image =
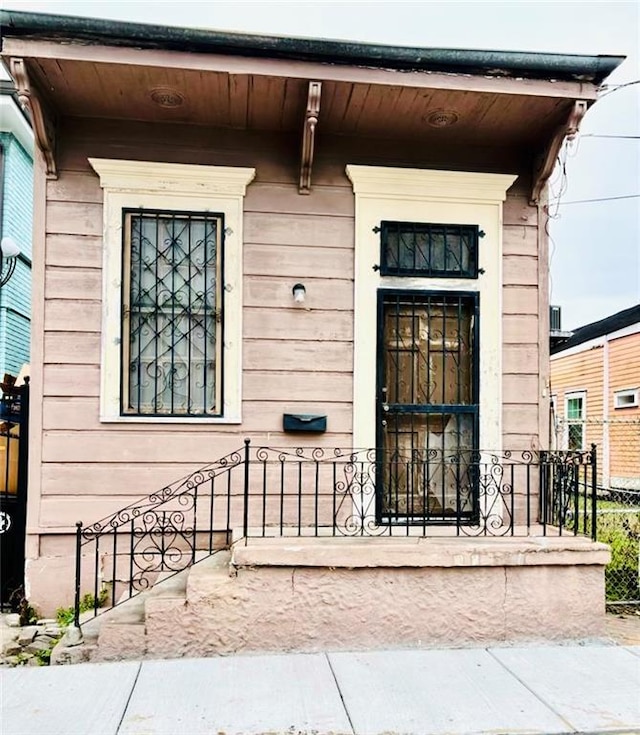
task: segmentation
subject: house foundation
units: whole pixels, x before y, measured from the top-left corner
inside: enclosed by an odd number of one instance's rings
[[[273,652],[405,648],[597,638],[605,635],[604,568],[610,556],[607,546],[581,538],[484,539],[254,539],[234,545],[229,565],[214,557],[191,568],[185,598],[150,598],[146,605],[147,655],[151,657],[216,655],[243,652]]]

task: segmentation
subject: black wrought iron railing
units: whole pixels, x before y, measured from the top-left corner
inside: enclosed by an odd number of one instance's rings
[[[596,447],[586,452],[463,452],[452,454],[434,451],[387,455],[379,449],[351,450],[316,448],[282,448],[254,447],[246,439],[244,447],[91,525],[76,524],[76,625],[79,621],[80,593],[92,593],[95,615],[106,593],[108,605],[113,606],[152,586],[159,578],[175,574],[241,539],[291,536],[296,537],[436,536],[485,537],[578,534],[592,534],[596,495]]]

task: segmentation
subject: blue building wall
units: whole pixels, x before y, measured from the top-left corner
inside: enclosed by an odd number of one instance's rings
[[[30,325],[33,191],[32,176],[33,165],[31,157],[12,133],[0,132],[0,141],[4,154],[4,171],[1,237],[12,237],[21,249],[13,276],[0,290],[0,379],[6,372],[17,376],[23,364],[29,361]]]

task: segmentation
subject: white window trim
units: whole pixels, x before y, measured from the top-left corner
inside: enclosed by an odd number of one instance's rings
[[[569,428],[570,424],[582,424],[582,445],[578,451],[586,451],[586,431],[587,409],[587,390],[573,390],[564,394],[564,423],[565,427],[564,444],[565,449],[568,450],[569,438]],[[578,420],[574,419],[569,419],[568,414],[568,403],[570,399],[575,399],[582,398],[582,418]]]
[[[479,445],[481,449],[500,451],[502,444],[502,207],[507,190],[518,177],[511,175],[347,165],[346,172],[353,185],[356,203],[355,256],[353,443],[355,447],[374,447],[376,439],[375,393],[376,389],[377,292],[380,287],[441,291],[454,290],[480,293],[480,428]],[[480,244],[478,267],[486,271],[476,279],[436,278],[382,276],[372,267],[380,262],[380,237],[373,230],[381,220],[448,223],[477,225],[486,233]]]
[[[614,409],[621,410],[628,408],[634,408],[640,406],[640,388],[632,388],[628,389],[615,390],[614,394]],[[619,399],[631,396],[634,402],[618,405]]]
[[[101,385],[100,396],[100,422],[236,424],[241,422],[242,388],[242,248],[243,200],[247,186],[255,176],[255,169],[101,159],[88,160],[99,176],[104,198]],[[171,211],[199,211],[223,214],[225,223],[224,284],[225,329],[222,350],[225,380],[221,417],[139,416],[121,415],[120,376],[121,364],[120,344],[122,262],[122,210],[126,208],[150,208]]]

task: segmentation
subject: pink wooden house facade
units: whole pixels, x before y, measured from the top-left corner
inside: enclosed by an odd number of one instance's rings
[[[596,98],[596,86],[621,61],[617,58],[413,49],[243,36],[9,12],[3,18],[3,56],[34,119],[39,152],[35,189],[31,434],[26,567],[27,597],[45,610],[71,601],[76,522],[121,528],[123,544],[134,544],[135,533],[116,520],[118,511],[186,476],[203,492],[192,533],[238,533],[234,569],[265,569],[273,595],[288,610],[282,570],[303,567],[317,592],[314,571],[345,568],[330,585],[330,599],[349,589],[400,584],[402,604],[418,605],[417,621],[430,614],[445,630],[449,591],[461,611],[477,606],[484,588],[491,608],[505,568],[513,575],[512,621],[524,620],[542,587],[552,636],[598,629],[606,550],[582,538],[542,535],[540,479],[548,427],[548,313],[545,185],[560,146]],[[338,482],[299,481],[292,491],[278,484],[279,459],[262,460],[257,447],[282,448],[302,478],[338,449],[378,451],[369,475],[373,496],[351,492],[352,520],[335,508]],[[192,473],[244,448],[250,439],[245,504],[225,505],[226,522],[213,507],[214,491]],[[498,484],[500,533],[487,535],[489,493],[477,495],[489,456],[534,455],[531,485]],[[301,649],[335,636],[336,620],[316,624],[298,610]],[[490,608],[477,611],[479,637],[527,636],[537,622],[512,623],[508,631],[485,625]],[[122,575],[115,547],[95,552],[102,586]],[[553,588],[565,587],[563,601],[575,614],[571,625],[554,614]],[[264,597],[253,583],[248,620],[264,620]],[[428,609],[415,602],[424,586],[442,583],[447,595],[429,595]],[[346,461],[337,474],[348,483],[357,471]],[[84,580],[94,556],[83,560],[82,593],[94,585]],[[344,645],[366,645],[370,632],[355,641],[340,635]],[[292,506],[275,505],[280,487]],[[271,630],[273,649],[288,645]]]

